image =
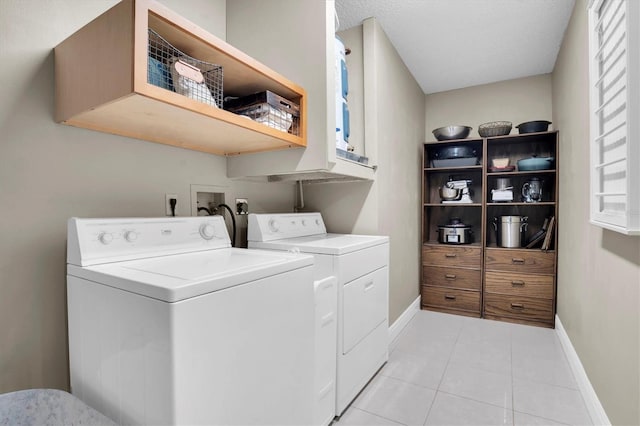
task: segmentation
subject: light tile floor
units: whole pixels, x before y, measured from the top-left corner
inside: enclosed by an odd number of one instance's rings
[[[555,330],[445,314],[428,311],[419,311],[391,346],[389,360],[333,426],[369,425],[592,425],[591,420],[556,334]]]

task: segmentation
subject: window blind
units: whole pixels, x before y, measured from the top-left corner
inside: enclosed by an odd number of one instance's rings
[[[637,223],[638,210],[637,201],[638,197],[634,192],[640,192],[638,180],[633,186],[633,179],[636,175],[629,171],[638,165],[637,150],[631,150],[632,144],[638,144],[637,140],[630,140],[635,136],[632,131],[638,125],[629,121],[640,119],[631,115],[633,103],[630,103],[630,72],[636,71],[632,62],[637,55],[629,55],[630,46],[629,25],[630,2],[626,0],[595,0],[590,6],[590,44],[591,124],[591,222],[625,233],[634,233],[640,230]]]

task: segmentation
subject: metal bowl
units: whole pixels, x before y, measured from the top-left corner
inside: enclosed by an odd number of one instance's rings
[[[460,200],[462,196],[462,190],[457,188],[450,187],[445,185],[439,189],[439,194],[441,199],[447,201],[453,201]]]
[[[437,140],[441,141],[444,140],[449,140],[462,139],[467,138],[473,128],[468,126],[454,125],[438,128],[432,131]]]

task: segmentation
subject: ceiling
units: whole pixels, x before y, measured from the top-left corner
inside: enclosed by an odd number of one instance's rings
[[[359,25],[367,18],[375,16],[410,71],[423,90],[427,94],[552,72],[575,0],[335,0],[340,31]]]

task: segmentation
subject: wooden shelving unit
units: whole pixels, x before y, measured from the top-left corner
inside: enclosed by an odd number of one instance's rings
[[[56,102],[56,121],[64,124],[222,155],[229,155],[306,146],[306,94],[305,90],[242,52],[180,16],[153,0],[124,0],[79,30],[55,48]],[[148,59],[148,32],[150,28],[171,44],[189,56],[222,66],[224,74],[224,96],[243,96],[268,90],[300,106],[300,135],[290,134],[154,85],[147,81]]]
[[[422,225],[423,246],[422,255],[422,308],[464,315],[468,315],[554,328],[557,260],[558,176],[558,131],[488,138],[430,142],[424,144],[423,156]],[[528,224],[525,236],[526,242],[541,228],[546,218],[555,217],[555,223],[547,250],[497,247],[493,219],[504,215],[528,216]],[[471,145],[479,154],[480,164],[475,167],[430,168],[430,151],[444,145]],[[449,175],[455,175],[457,179],[472,179],[473,204],[441,204],[437,189],[445,183]],[[438,225],[445,225],[451,217],[458,217],[466,224],[472,226],[476,239],[473,244],[459,245],[439,244],[437,232]],[[492,158],[509,158],[510,164],[516,165],[518,160],[532,156],[555,157],[556,167],[548,170],[497,172],[490,172]],[[543,181],[543,199],[539,202],[533,203],[521,201],[520,187],[533,176]],[[510,202],[491,202],[491,189],[496,188],[496,178],[509,177],[514,188],[514,200]]]

